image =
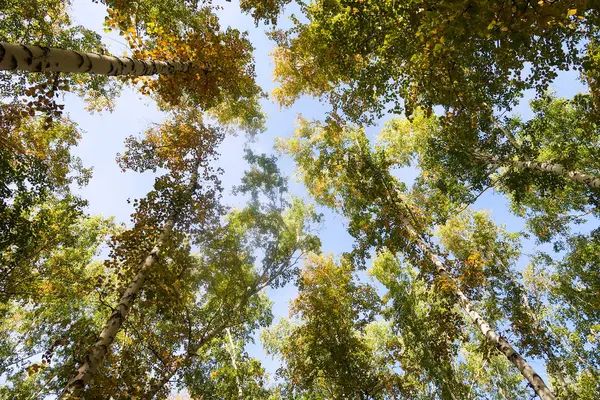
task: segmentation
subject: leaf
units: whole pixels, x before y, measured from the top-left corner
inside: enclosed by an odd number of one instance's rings
[[[577,9],[570,9],[569,11],[568,9],[567,16],[568,17],[574,15],[577,13]]]

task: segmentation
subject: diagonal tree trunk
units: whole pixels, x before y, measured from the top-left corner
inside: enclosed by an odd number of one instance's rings
[[[129,313],[136,297],[141,290],[147,277],[153,266],[158,261],[160,252],[164,243],[169,237],[180,216],[180,209],[173,209],[170,214],[156,243],[145,259],[140,269],[123,294],[100,334],[98,341],[89,349],[84,362],[78,369],[75,375],[70,379],[60,397],[64,399],[80,398],[87,385],[104,359]],[[187,195],[191,196],[198,185],[199,174],[198,173],[201,158],[199,155],[187,189]]]
[[[555,368],[555,377],[550,368],[549,369],[548,374],[557,380],[557,384],[555,390],[559,396],[566,395],[570,389],[565,378],[565,366],[563,360],[553,352],[551,344],[544,347],[544,353],[545,353],[551,366]],[[521,295],[523,302],[523,306],[531,319],[532,319],[534,327],[538,330],[545,332],[546,341],[553,336],[554,336],[552,331],[545,325],[543,320],[540,319],[535,311],[531,308],[529,300],[524,287]]]
[[[520,354],[516,351],[506,339],[494,331],[481,315],[475,311],[471,302],[459,288],[438,255],[420,234],[418,224],[412,220],[406,213],[398,209],[398,202],[407,210],[411,210],[398,192],[393,196],[385,178],[378,167],[373,163],[369,154],[364,155],[360,143],[357,139],[358,149],[365,157],[368,164],[380,177],[386,191],[386,199],[397,211],[397,217],[401,225],[405,226],[417,246],[430,261],[434,264],[437,275],[454,283],[454,294],[462,307],[477,328],[488,342],[498,349],[516,367],[542,400],[556,400],[555,396],[542,379]]]
[[[0,42],[0,70],[16,70],[36,72],[47,72],[84,73],[114,76],[121,75],[139,76],[161,74],[172,74],[176,72],[188,72],[194,66],[189,62],[169,61],[139,60],[127,57],[118,57],[46,47],[15,44]]]
[[[475,158],[479,159],[485,162],[503,166],[516,168],[526,170],[534,170],[552,173],[573,181],[584,184],[593,189],[600,189],[600,177],[576,171],[570,171],[561,165],[556,163],[532,161],[525,161],[502,159],[482,154],[476,154]]]
[[[475,311],[471,302],[455,284],[454,293],[463,308],[477,328],[488,342],[498,349],[512,364],[518,368],[521,373],[542,400],[554,400],[555,396],[547,386],[543,380],[527,362],[511,345],[504,337],[495,332],[480,314]],[[438,256],[429,245],[418,239],[417,245],[429,258],[435,266],[438,275],[454,282],[454,280],[448,273],[446,268]]]
[[[557,174],[566,178],[586,185],[595,189],[600,189],[600,178],[589,174],[575,171],[570,171],[558,164],[548,162],[526,161],[509,161],[504,163],[506,163],[521,169],[530,169]]]

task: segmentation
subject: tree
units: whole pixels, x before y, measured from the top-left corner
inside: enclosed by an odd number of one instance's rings
[[[85,360],[65,388],[61,396],[67,398],[80,396],[102,362],[126,319],[147,278],[154,268],[164,247],[173,240],[173,230],[178,228],[187,231],[191,225],[201,226],[213,223],[217,189],[211,188],[209,183],[216,181],[216,176],[211,173],[209,162],[214,153],[214,146],[221,136],[218,130],[205,128],[200,121],[186,120],[184,125],[165,126],[165,139],[169,139],[169,134],[178,138],[182,128],[192,130],[196,133],[193,137],[196,141],[195,146],[177,148],[174,152],[168,152],[162,159],[163,153],[149,153],[153,158],[149,166],[147,159],[131,166],[141,170],[149,168],[171,167],[170,173],[156,180],[155,189],[144,199],[136,204],[136,212],[133,216],[133,228],[123,233],[114,241],[112,259],[117,265],[122,264],[130,277],[112,314],[108,319],[97,341],[88,351]],[[207,183],[201,185],[200,178]]]
[[[507,118],[501,123],[492,117],[478,122],[475,130],[450,116],[438,117],[418,113],[413,121],[393,119],[381,133],[380,141],[398,166],[406,166],[415,161],[423,172],[420,181],[425,185],[435,188],[458,203],[469,203],[490,186],[511,198],[513,212],[527,217],[529,226],[542,242],[549,241],[559,233],[567,233],[571,223],[583,222],[582,217],[597,215],[598,190],[595,186],[598,154],[598,142],[594,135],[597,129],[589,96],[579,95],[569,101],[548,95],[531,102],[534,117],[526,122],[516,117]]]
[[[114,88],[102,89],[109,81],[105,78],[82,78],[80,74],[123,75],[145,94],[156,94],[160,105],[167,108],[190,102],[205,110],[209,110],[223,123],[245,124],[255,130],[261,129],[264,121],[258,101],[263,94],[254,81],[255,75],[252,57],[252,47],[245,35],[234,29],[221,30],[213,6],[209,3],[202,6],[188,7],[187,1],[175,0],[157,6],[151,2],[136,2],[135,6],[122,2],[106,2],[109,7],[106,23],[110,29],[117,29],[128,41],[133,57],[111,57],[99,43],[99,36],[82,28],[66,29],[60,40],[54,40],[56,35],[44,35],[32,38],[41,45],[35,47],[23,42],[12,44],[3,42],[0,48],[0,69],[44,72],[51,80],[43,79],[24,93],[37,98],[29,103],[39,107],[63,90],[67,90],[77,81],[95,81],[95,94],[109,94],[112,98],[117,93]],[[48,5],[43,1],[43,9],[50,8],[49,16],[56,19],[56,24],[70,24],[67,14],[67,4]],[[7,29],[14,30],[24,10],[17,5],[7,7],[14,17]],[[43,13],[30,18],[46,30],[48,22],[39,20]],[[159,77],[139,80],[137,76],[160,73]],[[56,49],[56,44],[65,46]]]
[[[393,253],[400,252],[414,260],[413,263],[420,266],[423,272],[433,275],[442,289],[447,290],[460,305],[488,343],[502,353],[517,368],[541,398],[556,398],[542,379],[503,336],[498,335],[475,309],[472,303],[457,285],[443,259],[430,240],[428,231],[427,218],[422,216],[423,212],[413,208],[404,198],[401,187],[389,171],[390,162],[381,151],[373,154],[366,147],[368,143],[363,130],[343,127],[330,118],[329,124],[322,126],[314,123],[302,122],[294,137],[281,145],[281,149],[294,156],[303,180],[311,183],[309,191],[319,203],[338,209],[349,218],[349,233],[357,239],[356,257],[364,259],[369,248],[389,248]]]
[[[381,282],[387,290],[384,299],[385,308],[383,314],[390,322],[392,332],[400,343],[391,352],[390,357],[403,372],[404,387],[407,397],[439,398],[443,399],[508,398],[518,399],[526,397],[528,392],[519,373],[513,370],[509,361],[487,344],[463,316],[447,290],[440,290],[439,285],[423,276],[407,257],[398,257],[387,250],[378,252],[369,272]]]
[[[80,134],[75,123],[67,119],[55,120],[47,126],[45,116],[29,117],[3,120],[0,129],[3,139],[0,149],[0,219],[0,268],[1,273],[0,298],[4,302],[12,298],[27,298],[28,287],[38,272],[36,268],[54,248],[71,243],[74,238],[68,227],[74,224],[83,214],[85,201],[72,194],[70,185],[85,185],[90,176],[90,171],[82,166],[80,159],[71,155],[70,150],[75,145]],[[6,104],[3,109],[12,107]]]
[[[533,88],[542,93],[560,70],[575,69],[593,72],[593,57],[580,50],[596,42],[598,16],[591,4],[584,1],[499,3],[490,1],[446,2],[426,1],[412,2],[382,1],[316,0],[306,3],[299,1],[301,16],[292,18],[292,28],[273,31],[272,37],[275,41],[275,75],[280,84],[274,94],[282,104],[289,105],[303,93],[327,99],[336,110],[342,111],[353,121],[373,121],[371,117],[383,113],[388,107],[397,114],[404,110],[409,116],[418,106],[430,111],[437,104],[449,110],[462,110],[471,115],[481,113],[483,104],[502,110],[514,106],[523,90]],[[264,2],[246,1],[241,5],[259,20],[274,21],[288,1]]]
[[[0,396],[8,398],[44,398],[49,394],[58,394],[61,385],[71,374],[77,359],[94,338],[95,330],[106,317],[107,311],[103,304],[101,289],[104,283],[113,283],[118,277],[107,273],[102,264],[94,260],[110,235],[119,230],[111,221],[103,218],[80,215],[75,220],[65,219],[61,223],[62,233],[56,233],[60,240],[44,247],[25,281],[20,283],[19,292],[2,301],[2,321],[0,325],[0,367],[5,384],[0,388]]]
[[[385,398],[386,388],[384,377],[386,373],[392,373],[385,366],[377,365],[373,356],[373,352],[365,338],[365,330],[378,313],[379,299],[374,287],[354,282],[352,265],[347,262],[335,263],[331,256],[310,255],[303,268],[299,283],[299,294],[290,307],[298,322],[284,321],[263,334],[267,352],[276,356],[284,362],[278,373],[284,380],[284,392],[287,398]]]
[[[150,398],[163,391],[168,382],[177,374],[182,377],[188,392],[199,395],[218,389],[212,386],[210,375],[212,344],[229,341],[226,335],[228,329],[237,333],[242,340],[247,341],[252,330],[268,324],[271,317],[263,316],[267,301],[262,291],[269,287],[281,287],[296,275],[299,261],[307,252],[319,250],[320,244],[318,238],[310,233],[311,226],[320,219],[311,206],[295,198],[286,200],[287,185],[272,157],[259,156],[249,152],[246,157],[252,166],[242,179],[242,184],[236,188],[237,192],[251,195],[248,207],[229,213],[225,226],[202,239],[198,283],[204,296],[200,297],[190,308],[191,319],[185,325],[192,327],[182,346],[186,349],[183,354],[170,356],[172,360],[144,396]],[[257,249],[262,255],[261,267],[255,266]]]
[[[127,75],[142,76],[160,74],[172,74],[178,72],[187,72],[193,67],[188,63],[181,63],[177,61],[142,61],[129,58],[107,56],[91,53],[86,53],[38,46],[18,45],[2,42],[0,46],[0,69],[13,71],[17,70],[35,72],[53,72],[98,74],[112,76]]]
[[[75,25],[69,14],[70,3],[63,1],[37,0],[25,3],[17,0],[5,0],[0,7],[3,16],[0,22],[0,35],[3,42],[34,43],[49,47],[67,48],[73,51],[105,54],[106,50],[99,35],[83,26]],[[112,109],[114,100],[119,90],[119,82],[100,75],[78,74],[36,73],[0,71],[0,96],[8,102],[22,103],[27,106],[27,112],[39,111],[48,117],[59,118],[64,106],[59,103],[59,93],[64,92],[73,92],[84,98],[90,110]],[[10,114],[1,113],[2,118],[9,118]]]

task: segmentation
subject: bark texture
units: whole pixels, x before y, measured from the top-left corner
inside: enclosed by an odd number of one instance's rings
[[[139,60],[127,57],[118,57],[46,47],[15,44],[0,42],[0,70],[43,72],[87,73],[113,76],[120,75],[127,75],[140,76],[160,74],[172,74],[176,72],[189,72],[192,63],[184,63],[176,61],[150,61]]]
[[[481,154],[474,154],[475,158],[483,161],[501,166],[512,167],[522,169],[534,170],[556,174],[576,182],[584,184],[593,189],[600,189],[600,177],[582,172],[568,170],[563,166],[557,163],[533,161],[530,160],[524,161],[502,159],[487,155]]]
[[[481,315],[474,310],[471,302],[457,286],[454,292],[462,307],[486,340],[495,346],[512,364],[516,366],[524,377],[542,400],[555,400],[556,398],[553,393],[543,380],[527,362],[510,344],[503,336],[497,334],[490,326]],[[445,266],[436,253],[432,250],[430,246],[421,239],[412,228],[408,228],[416,238],[417,245],[436,267],[436,271],[438,275],[444,277],[453,282],[455,281],[449,274]],[[403,221],[410,227],[410,221]]]
[[[518,168],[525,169],[531,169],[553,173],[583,184],[595,189],[600,189],[600,178],[587,174],[575,171],[570,171],[566,169],[561,165],[548,162],[524,161],[512,161],[511,164]]]
[[[75,375],[70,379],[61,395],[61,399],[77,399],[81,397],[87,385],[93,377],[97,369],[104,359],[129,313],[136,297],[139,293],[153,265],[158,261],[160,252],[163,244],[169,237],[175,224],[179,219],[180,210],[176,209],[171,212],[155,245],[145,259],[140,269],[121,297],[112,314],[107,321],[96,343],[89,349],[84,362],[78,369]],[[199,166],[199,161],[195,166],[195,170],[191,177],[187,191],[190,196],[197,187],[199,176],[197,170]]]

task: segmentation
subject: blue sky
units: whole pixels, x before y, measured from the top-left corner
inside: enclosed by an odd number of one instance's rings
[[[86,166],[94,166],[93,177],[88,186],[80,191],[81,195],[89,201],[89,213],[115,217],[117,221],[128,222],[133,207],[125,200],[143,197],[152,187],[154,176],[150,173],[121,172],[115,161],[116,153],[124,151],[124,138],[143,132],[151,123],[160,123],[164,118],[149,99],[126,88],[118,100],[113,113],[91,114],[84,110],[84,104],[79,98],[69,95],[66,99],[66,109],[85,132],[76,152]],[[310,119],[323,119],[328,107],[315,100],[302,98],[290,109],[281,109],[269,100],[263,100],[262,105],[268,116],[267,129],[250,147],[259,152],[272,153],[274,137],[286,137],[292,134],[298,114]],[[251,18],[239,12],[238,1],[219,2],[223,7],[220,16],[222,25],[248,31],[250,39],[255,47],[255,59],[258,82],[267,93],[275,87],[272,79],[273,61],[269,55],[273,44],[267,40],[263,26],[256,28]],[[240,204],[240,200],[231,196],[231,186],[238,184],[246,165],[242,158],[245,140],[244,134],[227,138],[221,147],[221,157],[218,163],[225,171],[223,182],[225,189],[225,202],[231,205]],[[115,55],[121,55],[126,48],[118,34],[104,34],[102,25],[105,17],[105,6],[86,0],[73,0],[73,15],[76,22],[96,31],[105,37],[104,41]],[[322,209],[325,214],[325,220],[321,232],[324,252],[338,254],[351,249],[352,241],[346,232],[344,218]],[[523,230],[523,221],[508,212],[506,199],[490,192],[482,196],[475,207],[490,210],[495,221],[506,225],[510,231]],[[296,290],[290,285],[282,289],[268,291],[269,295],[274,302],[273,311],[276,316],[288,316],[288,301],[295,296]],[[552,88],[561,96],[569,97],[583,89],[574,72],[562,73]],[[248,351],[262,360],[270,373],[274,373],[277,363],[265,356],[260,345],[250,345]],[[279,166],[290,177],[293,173],[293,164],[289,158],[281,158]],[[292,178],[290,184],[292,193],[307,198],[305,189]],[[530,115],[527,106],[527,95],[524,104],[515,111],[526,118]],[[529,252],[534,244],[528,243],[523,251]],[[413,171],[407,171],[409,181],[414,175]],[[376,132],[377,128],[371,128],[370,133]]]

